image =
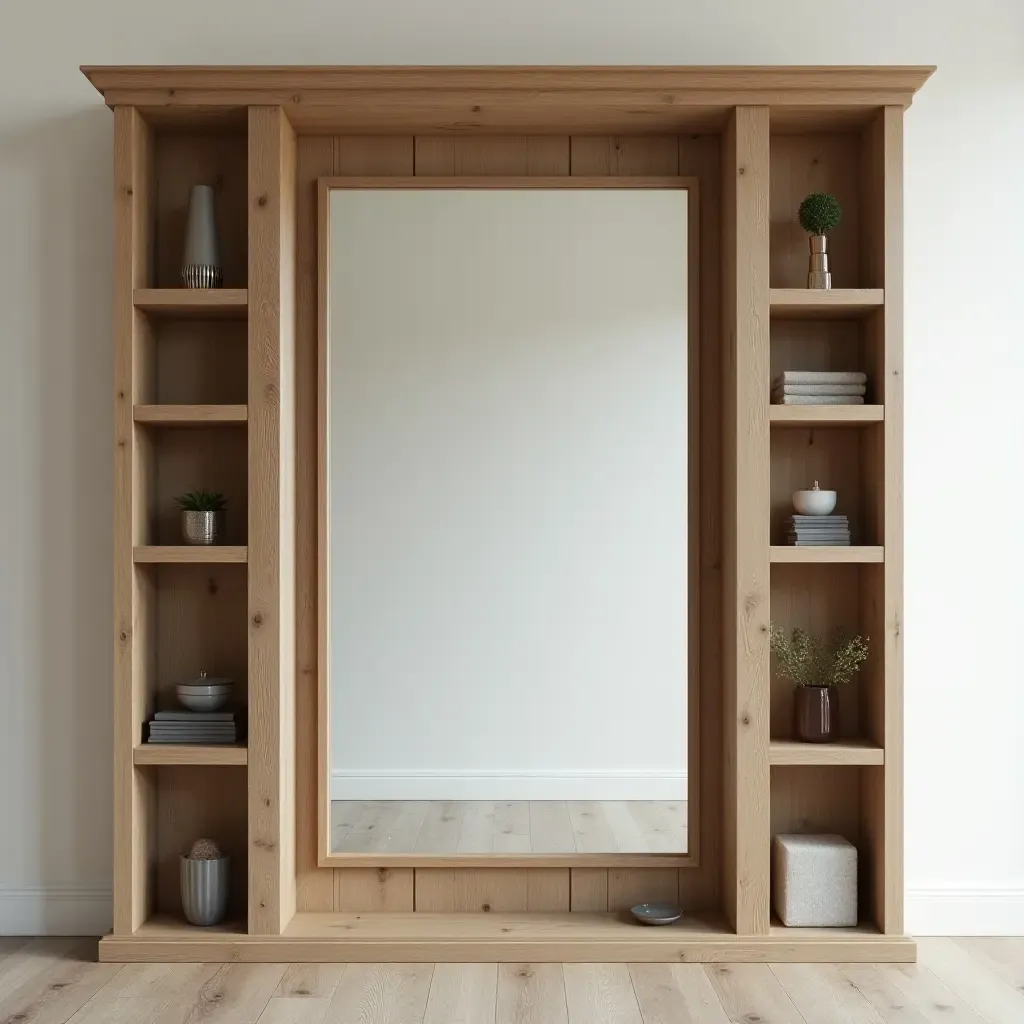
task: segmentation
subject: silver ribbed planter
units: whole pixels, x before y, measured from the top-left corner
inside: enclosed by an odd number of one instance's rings
[[[809,242],[810,251],[809,260],[808,289],[831,289],[832,279],[829,269],[829,258],[827,250],[827,235],[809,235]]]
[[[226,915],[229,887],[228,871],[230,858],[226,856],[211,860],[193,860],[181,855],[181,898],[184,915],[190,924],[201,927],[207,927],[220,923]]]
[[[182,510],[181,515],[181,524],[182,540],[184,544],[206,546],[222,543],[224,534],[224,511],[196,511]]]

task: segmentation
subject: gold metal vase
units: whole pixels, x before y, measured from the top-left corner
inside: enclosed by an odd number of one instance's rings
[[[807,285],[808,289],[831,289],[832,285],[827,248],[827,237],[822,234],[809,236],[809,245],[810,249],[808,281]]]

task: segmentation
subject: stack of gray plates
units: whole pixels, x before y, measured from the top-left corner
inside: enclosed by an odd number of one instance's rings
[[[844,515],[804,515],[794,514],[787,519],[787,544],[793,546],[850,546],[851,540],[848,518]]]
[[[231,745],[237,742],[238,738],[234,712],[159,711],[149,725],[149,744],[210,745]]]

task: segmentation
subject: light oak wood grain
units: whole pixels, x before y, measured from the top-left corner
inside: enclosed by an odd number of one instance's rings
[[[239,545],[198,546],[153,545],[135,546],[133,554],[135,563],[176,564],[200,564],[245,563],[248,557],[247,547]]]
[[[243,745],[216,746],[157,744],[143,744],[135,748],[132,759],[136,765],[196,765],[243,766],[247,764],[248,749]]]
[[[294,295],[295,139],[293,130],[279,107],[256,107],[249,110],[249,195],[248,284],[250,297],[248,387],[249,494],[248,541],[251,556],[248,568],[249,664],[249,931],[259,934],[278,934],[295,911],[295,611],[295,382]]]
[[[645,1024],[750,1024],[755,1020],[827,1024],[984,1024],[1005,1019],[1007,982],[986,971],[976,956],[932,969],[911,965],[774,963],[770,968],[741,965],[721,968],[696,964],[540,964],[446,963],[408,967],[380,964],[255,964],[226,967],[210,964],[129,964],[121,968],[90,963],[91,944],[78,940],[20,940],[8,957],[35,964],[35,974],[23,978],[16,1000],[0,997],[5,1004],[20,1005],[30,1021],[57,1022],[89,995],[70,1019],[71,1024],[180,1024],[201,1019],[216,1024],[307,1024],[323,1020],[402,1021],[429,1024],[489,1024],[495,1020],[500,998],[503,1014],[543,1020],[641,1022]],[[1002,964],[1017,961],[1019,939],[988,939],[977,946],[985,958]],[[977,1011],[954,989],[958,979],[972,989],[972,998],[987,1007],[988,1018]],[[730,1011],[727,1015],[716,989],[724,990]],[[498,971],[505,973],[503,997],[499,997]],[[337,998],[345,977],[351,973],[343,997]],[[0,944],[0,956],[14,944]]]
[[[248,311],[248,294],[246,288],[227,288],[206,290],[175,287],[152,288],[136,287],[133,294],[135,308],[155,318],[208,319],[245,319]]]
[[[136,405],[133,410],[133,418],[135,422],[159,426],[200,426],[219,423],[226,424],[244,424],[247,419],[247,409],[245,405]]]
[[[769,250],[769,116],[767,107],[739,107],[726,130],[723,169],[726,215],[726,281],[724,303],[729,350],[725,363],[726,561],[724,577],[726,790],[724,814],[727,889],[726,911],[740,934],[762,934],[767,931],[769,894],[768,835],[768,728],[770,696],[767,647],[769,583],[767,528],[769,509],[769,439],[766,382],[769,370],[768,302]]]

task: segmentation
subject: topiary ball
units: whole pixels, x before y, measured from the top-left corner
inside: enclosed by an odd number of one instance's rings
[[[219,848],[215,842],[209,839],[202,838],[195,841],[187,855],[187,859],[194,860],[215,860],[220,859],[221,855]]]
[[[799,221],[804,230],[813,235],[822,235],[834,230],[842,220],[842,210],[840,204],[834,196],[823,193],[811,193],[801,204],[799,210]]]

